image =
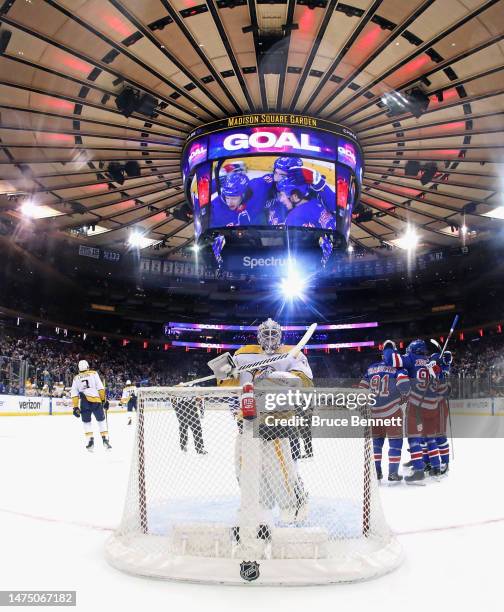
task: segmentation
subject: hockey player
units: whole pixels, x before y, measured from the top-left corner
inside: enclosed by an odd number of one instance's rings
[[[318,200],[312,196],[309,185],[301,179],[302,178],[297,176],[298,180],[292,180],[288,178],[283,179],[278,183],[279,199],[288,211],[285,221],[286,226],[301,227],[310,227],[335,230],[336,224],[334,216],[326,210]]]
[[[430,475],[435,476],[440,475],[440,457],[436,439],[439,435],[439,414],[436,375],[427,353],[427,346],[424,340],[418,339],[411,342],[406,349],[406,355],[401,355],[389,346],[384,353],[384,360],[386,364],[401,368],[405,368],[411,381],[411,388],[407,410],[407,429],[413,473],[404,479],[409,483],[424,480],[426,463],[423,459],[423,453],[422,444],[425,444],[428,457],[431,466]]]
[[[53,396],[57,398],[62,398],[64,395],[65,391],[65,387],[64,382],[60,381],[56,383],[55,384],[53,390]]]
[[[373,426],[372,430],[374,457],[377,475],[379,481],[383,477],[381,464],[382,454],[385,438],[388,438],[389,444],[388,456],[389,460],[389,467],[388,480],[392,482],[400,482],[403,478],[398,472],[403,442],[403,428],[402,423],[403,415],[401,406],[405,401],[410,389],[410,383],[407,371],[403,368],[397,368],[386,364],[382,354],[382,359],[370,365],[367,369],[361,381],[359,386],[372,392],[376,399],[376,403],[371,409],[372,417],[399,418],[399,424],[392,426]],[[385,351],[389,348],[395,349],[395,342],[386,339],[383,346]]]
[[[288,174],[294,171],[299,170],[303,167],[303,162],[301,158],[295,157],[279,157],[274,160],[273,172],[268,173],[263,176],[251,179],[249,184],[250,188],[253,193],[255,198],[262,200],[269,212],[270,207],[274,206],[277,199],[277,186],[280,181],[288,176]]]
[[[286,178],[309,185],[312,191],[312,196],[318,200],[328,211],[335,212],[335,194],[326,183],[326,178],[317,171],[304,166],[301,157],[280,157],[275,160],[272,172],[257,178],[251,179],[249,185],[256,199],[263,201],[266,208],[268,225],[281,225],[285,223],[288,210],[279,198],[278,188],[280,181]]]
[[[121,402],[122,405],[126,406],[129,413],[128,425],[132,425],[132,411],[137,409],[137,396],[136,385],[131,384],[131,380],[127,380],[124,388],[122,393]]]
[[[439,450],[441,464],[440,467],[441,474],[447,474],[449,467],[450,450],[447,435],[447,424],[449,413],[449,395],[450,391],[449,378],[451,366],[453,359],[451,351],[445,351],[442,357],[437,353],[432,354],[430,358],[430,363],[431,367],[436,366],[440,369],[436,370],[438,382],[437,389],[439,396],[438,410],[439,414],[439,436],[435,439]]]
[[[212,202],[212,225],[217,227],[232,226],[242,226],[251,224],[251,218],[247,206],[246,197],[250,194],[248,189],[249,181],[246,175],[242,173],[234,173],[222,177],[220,183],[220,196],[216,197]]]
[[[308,497],[298,472],[296,463],[292,457],[289,439],[291,432],[288,427],[278,428],[265,426],[265,414],[259,414],[259,425],[261,464],[259,502],[266,514],[276,506],[280,508],[280,517],[283,522],[300,522],[306,518],[308,511]],[[288,357],[252,372],[241,372],[238,379],[228,379],[223,383],[233,385],[253,382],[257,391],[262,386],[287,385],[312,386],[312,372],[305,356],[301,353],[296,357]],[[282,330],[278,323],[269,318],[258,327],[258,345],[247,345],[237,350],[233,357],[236,366],[246,365],[276,354],[288,353],[291,347],[282,344]],[[236,467],[238,479],[240,478],[242,443],[241,428],[236,447]],[[292,410],[281,414],[285,416],[293,414]]]
[[[108,410],[108,402],[106,401],[105,388],[97,372],[89,369],[89,363],[85,360],[81,360],[78,364],[79,373],[74,377],[71,390],[71,397],[73,405],[73,415],[78,418],[81,416],[87,441],[86,449],[91,452],[94,450],[94,442],[93,431],[91,423],[91,416],[94,415],[99,427],[103,445],[106,450],[112,449],[108,439],[107,423],[104,410]]]

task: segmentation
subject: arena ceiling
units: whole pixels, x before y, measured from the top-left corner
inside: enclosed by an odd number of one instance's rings
[[[465,239],[479,239],[503,225],[502,189],[504,81],[504,0],[305,0],[0,0],[0,36],[8,43],[0,59],[0,202],[1,213],[22,222],[21,206],[45,232],[71,235],[113,248],[125,244],[131,229],[138,229],[168,254],[193,241],[193,225],[172,215],[184,198],[179,161],[183,140],[197,125],[226,116],[269,110],[301,113],[341,122],[357,132],[366,157],[362,202],[370,212],[354,221],[350,238],[357,244],[373,249],[401,238],[409,223],[417,228],[423,246],[460,245],[464,224],[469,229]],[[418,85],[429,97],[428,109],[418,118],[409,113],[392,116],[382,98],[387,92],[406,92]],[[127,85],[154,96],[160,103],[153,118],[136,113],[127,118],[116,108],[116,98]],[[106,174],[109,162],[139,162],[142,174],[119,183]],[[405,175],[405,164],[410,160],[436,165],[436,173],[429,181]],[[37,205],[31,211],[28,198]]]

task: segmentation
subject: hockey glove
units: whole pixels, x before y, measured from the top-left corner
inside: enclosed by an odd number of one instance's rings
[[[427,365],[428,370],[431,377],[434,378],[439,378],[439,376],[441,372],[441,368],[438,364],[436,360],[431,360]]]
[[[109,401],[107,400],[105,400],[104,404],[103,402],[103,407],[105,411],[108,411],[109,409]]]
[[[326,183],[326,179],[325,175],[322,175],[316,170],[308,168],[303,168],[302,171],[303,176],[306,182],[311,185],[312,189],[315,191],[321,191],[325,187]]]
[[[76,418],[80,418],[81,414],[80,408],[78,407],[74,407],[73,410],[73,414]]]
[[[233,372],[236,367],[236,365],[231,355],[227,352],[209,361],[208,365],[213,372],[217,380],[224,380],[233,376]]]

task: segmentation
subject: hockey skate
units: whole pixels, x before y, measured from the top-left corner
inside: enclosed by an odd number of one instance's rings
[[[391,482],[400,482],[403,480],[403,476],[398,474],[398,472],[393,472],[388,474],[388,481]]]
[[[447,463],[443,464],[441,464],[440,471],[441,475],[447,475],[447,474],[449,470],[449,464]]]
[[[268,524],[259,524],[257,531],[257,539],[267,541],[271,541],[271,530]],[[240,527],[235,525],[232,529],[232,537],[234,542],[240,544]]]
[[[378,480],[382,480],[383,476],[383,473],[381,467],[379,469],[377,466],[376,470],[377,478]]]
[[[441,468],[439,467],[431,467],[430,471],[429,472],[429,476],[435,479],[437,479],[442,475]]]
[[[425,478],[425,474],[423,470],[416,470],[410,475],[405,477],[404,479],[407,484],[418,484],[423,485],[426,484],[422,482]]]
[[[104,448],[108,451],[112,449],[112,446],[111,446],[107,437],[103,437],[102,441],[103,443]]]
[[[94,450],[94,438],[92,437],[90,437],[87,444],[85,448],[90,452],[93,452]]]

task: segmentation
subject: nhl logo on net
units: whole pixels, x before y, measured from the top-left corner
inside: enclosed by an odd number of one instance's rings
[[[259,564],[255,561],[243,561],[240,565],[240,576],[246,581],[251,582],[259,578],[260,574],[259,568]]]

